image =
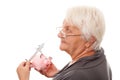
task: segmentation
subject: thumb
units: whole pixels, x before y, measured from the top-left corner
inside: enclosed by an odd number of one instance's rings
[[[26,61],[26,66],[28,66],[29,67],[31,63],[29,62],[31,61]]]
[[[26,61],[26,63],[25,67],[30,70],[29,71],[31,70],[31,65],[30,61]]]

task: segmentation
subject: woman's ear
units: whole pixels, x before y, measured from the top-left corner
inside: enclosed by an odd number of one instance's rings
[[[88,48],[93,45],[96,40],[97,39],[93,36],[87,41],[88,42],[84,45]]]

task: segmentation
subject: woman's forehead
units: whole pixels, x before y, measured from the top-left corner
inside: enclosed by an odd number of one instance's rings
[[[63,25],[62,27],[67,28],[78,29],[79,31],[79,28],[78,27],[74,25],[70,22],[65,19],[64,18]]]

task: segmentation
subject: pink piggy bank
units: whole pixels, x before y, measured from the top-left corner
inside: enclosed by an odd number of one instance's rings
[[[42,70],[50,66],[51,62],[51,59],[53,58],[49,57],[48,58],[43,54],[38,54],[40,55],[36,55],[31,61],[32,65],[31,63],[31,67],[32,67],[38,71]]]

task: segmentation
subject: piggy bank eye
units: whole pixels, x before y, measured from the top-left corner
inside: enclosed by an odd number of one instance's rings
[[[40,58],[44,57],[43,56],[43,54],[40,54]]]
[[[47,60],[47,58],[42,56],[41,54],[40,57],[41,58],[44,60]]]
[[[40,54],[40,59],[42,57]]]

